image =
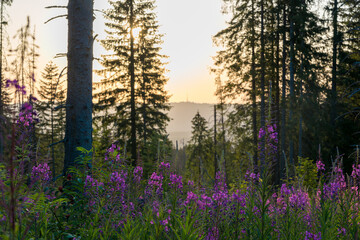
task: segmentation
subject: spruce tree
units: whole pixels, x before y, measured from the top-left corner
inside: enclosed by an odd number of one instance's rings
[[[40,122],[38,125],[40,134],[43,141],[47,143],[45,151],[47,151],[49,146],[51,147],[52,168],[53,174],[56,174],[55,170],[60,168],[55,167],[56,162],[55,157],[63,157],[62,151],[63,149],[63,145],[54,146],[53,144],[63,140],[65,131],[65,109],[63,108],[56,109],[59,105],[65,104],[65,81],[59,74],[57,65],[50,61],[45,67],[43,71],[41,80],[39,82],[38,94],[40,98],[37,103],[37,108],[39,112]]]
[[[96,95],[99,100],[98,104],[103,109],[108,109],[107,121],[112,125],[115,131],[114,140],[124,146],[125,142],[129,142],[132,162],[134,166],[140,152],[141,157],[148,161],[157,157],[150,152],[150,139],[156,136],[162,139],[165,135],[165,128],[169,119],[166,112],[171,107],[167,104],[169,97],[164,88],[167,81],[163,60],[166,57],[160,54],[161,36],[158,32],[158,24],[156,19],[154,0],[119,0],[117,1],[110,1],[111,7],[105,16],[108,21],[106,24],[108,37],[101,42],[105,49],[112,53],[103,56],[102,64],[105,68],[99,72],[106,75],[99,85],[103,89]]]
[[[57,65],[50,61],[45,67],[42,73],[42,77],[39,82],[39,87],[38,91],[39,98],[40,122],[40,126],[43,126],[43,134],[50,135],[51,129],[51,123],[53,118],[55,129],[55,134],[59,137],[63,137],[62,129],[64,131],[64,118],[65,116],[63,107],[56,111],[54,110],[58,105],[64,104],[65,98],[65,81],[59,74],[59,70]]]
[[[210,133],[208,129],[207,122],[205,118],[201,116],[198,111],[191,122],[192,124],[192,135],[188,145],[189,156],[187,164],[187,168],[190,174],[194,172],[195,179],[201,186],[203,174],[207,160],[211,159],[211,152],[209,148]]]

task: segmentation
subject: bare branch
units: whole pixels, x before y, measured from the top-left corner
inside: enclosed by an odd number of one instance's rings
[[[59,15],[52,18],[51,18],[44,23],[45,24],[46,24],[51,21],[55,19],[63,17],[67,17],[67,14],[62,14],[64,15]]]

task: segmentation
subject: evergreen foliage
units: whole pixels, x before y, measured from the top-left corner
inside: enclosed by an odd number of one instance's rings
[[[191,139],[187,148],[188,152],[188,156],[186,164],[187,172],[191,177],[193,179],[200,184],[200,185],[204,183],[204,176],[206,169],[212,169],[212,161],[208,161],[210,160],[212,155],[212,147],[211,149],[212,141],[210,133],[208,128],[206,119],[204,118],[197,111],[197,113],[192,120],[192,135]],[[209,173],[207,173],[208,178]]]
[[[107,114],[99,116],[100,121],[113,129],[109,136],[112,141],[122,145],[129,146],[133,163],[139,156],[146,162],[150,163],[157,159],[151,149],[152,138],[164,139],[166,133],[165,128],[169,118],[166,113],[170,108],[168,104],[169,96],[164,87],[168,79],[165,76],[164,60],[166,56],[160,54],[161,36],[158,32],[159,25],[156,20],[154,0],[120,0],[110,2],[111,6],[106,15],[107,22],[106,24],[108,37],[101,42],[105,49],[112,53],[103,56],[102,64],[105,68],[98,72],[104,77],[99,85],[99,91],[97,95],[98,103],[98,109]],[[135,125],[132,119],[135,114]],[[136,133],[135,139],[133,135],[134,129]],[[134,146],[136,147],[134,156]]]
[[[50,156],[52,163],[53,161],[52,170],[53,174],[55,175],[61,171],[63,164],[62,162],[64,157],[63,150],[64,152],[64,147],[63,143],[54,145],[52,144],[59,142],[64,139],[65,129],[65,117],[66,115],[64,106],[65,102],[65,81],[58,69],[57,65],[50,61],[45,67],[43,71],[41,80],[39,82],[38,94],[40,98],[38,100],[35,107],[38,113],[40,121],[37,125],[37,136],[40,140],[41,148],[43,154],[47,154],[50,146],[51,155]]]

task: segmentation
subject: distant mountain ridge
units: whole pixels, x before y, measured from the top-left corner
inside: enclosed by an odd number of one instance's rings
[[[186,144],[190,140],[192,128],[191,127],[191,120],[199,110],[200,115],[206,119],[212,126],[213,122],[213,116],[214,104],[205,103],[183,102],[177,102],[175,103],[170,103],[172,108],[169,112],[170,121],[167,127],[167,131],[169,134],[169,138],[173,141],[174,145],[177,139],[180,148],[184,144]]]

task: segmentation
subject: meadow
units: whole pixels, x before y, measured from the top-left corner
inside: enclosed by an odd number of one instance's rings
[[[229,187],[226,183],[224,172],[218,172],[213,183],[200,185],[177,174],[169,163],[162,161],[148,179],[144,179],[141,164],[134,168],[129,162],[125,151],[120,146],[112,145],[100,160],[93,161],[93,152],[81,148],[77,149],[82,153],[75,166],[71,167],[66,175],[54,180],[48,163],[33,156],[29,147],[29,137],[36,118],[31,105],[26,105],[9,127],[4,158],[0,165],[0,239],[172,239],[358,239],[360,218],[359,214],[360,200],[359,190],[360,176],[360,165],[357,161],[353,166],[351,176],[343,173],[341,156],[334,160],[332,168],[326,169],[321,159],[314,162],[305,158],[279,186],[270,185],[271,177],[265,169],[262,173],[249,169],[241,179]]]

